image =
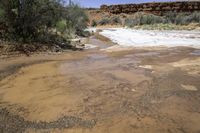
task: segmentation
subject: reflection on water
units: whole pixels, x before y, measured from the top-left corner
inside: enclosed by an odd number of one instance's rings
[[[74,61],[62,63],[60,67],[62,72],[65,73],[71,73],[84,72],[88,72],[105,69],[108,70],[113,69],[117,68],[116,69],[120,67],[125,66],[132,64],[132,66],[136,66],[139,62],[140,61],[136,58],[129,57],[123,58],[118,58],[118,59],[111,57],[106,56],[108,55],[102,54],[89,54],[85,59]]]

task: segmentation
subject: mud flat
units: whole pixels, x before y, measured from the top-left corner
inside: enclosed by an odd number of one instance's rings
[[[126,49],[114,51],[106,51],[107,47],[112,47],[107,42],[99,40],[92,36],[87,43],[97,46],[95,48],[83,51],[72,52],[55,55],[34,55],[30,57],[14,57],[0,60],[1,79],[0,84],[0,132],[10,133],[15,132],[39,133],[48,132],[69,133],[73,132],[98,133],[106,132],[111,133],[128,133],[130,132],[143,133],[147,132],[152,133],[158,132],[171,133],[196,133],[200,132],[199,122],[200,120],[200,57],[198,53],[198,49],[193,47],[137,48]],[[16,65],[18,69],[11,68]]]

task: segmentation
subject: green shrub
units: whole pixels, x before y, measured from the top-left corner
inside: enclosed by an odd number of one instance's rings
[[[66,20],[60,20],[62,21],[58,21],[56,25],[56,29],[62,33],[64,33],[65,29],[66,31],[67,25]]]
[[[141,25],[146,24],[154,24],[163,23],[164,21],[162,17],[150,14],[146,14],[148,15],[142,15],[141,20],[140,18],[140,23]]]
[[[110,24],[110,19],[108,18],[104,18],[98,22],[98,25],[105,25]]]
[[[140,24],[140,20],[131,18],[126,18],[128,19],[125,19],[124,25],[129,27],[133,27],[139,24]]]
[[[110,24],[115,25],[122,24],[122,22],[119,16],[115,16],[110,19]]]
[[[165,16],[165,23],[171,23],[179,25],[186,25],[190,23],[200,23],[200,12],[186,13],[181,13],[169,12],[171,13],[166,13]]]
[[[162,23],[164,22],[164,18],[162,17],[151,14],[136,13],[132,18],[129,18],[125,19],[125,26],[132,27],[139,25],[150,25]]]
[[[56,0],[22,0],[24,1],[16,0],[7,0],[5,1],[1,0],[0,2],[0,6],[3,11],[4,15],[4,26],[5,24],[8,29],[6,31],[9,39],[12,40],[22,42],[31,42],[36,41],[40,34],[47,31],[51,28],[54,28],[56,22],[62,18],[63,11],[60,9],[64,8],[62,4]]]
[[[96,27],[97,26],[97,22],[94,20],[92,20],[91,25],[92,27]]]
[[[181,25],[186,24],[185,17],[186,19],[186,15],[182,13],[180,13],[176,15],[175,20],[175,24]]]
[[[75,32],[76,34],[81,36],[83,34],[80,32],[84,32],[84,29],[87,28],[89,20],[88,16],[85,11],[85,10],[81,8],[76,4],[75,5],[72,1],[71,3],[67,8],[66,20],[70,22],[71,22],[72,25],[75,30]]]
[[[61,37],[69,37],[71,33],[78,34],[76,35],[81,35],[84,30],[87,26],[89,20],[85,10],[81,8],[76,4],[71,3],[70,5],[66,6],[62,5],[64,0],[7,0],[0,0],[0,27],[6,27],[5,33],[6,37],[3,37],[10,41],[13,41],[25,43],[29,43],[39,41],[43,42],[42,40],[43,38],[46,43],[48,38],[43,37],[47,34],[54,34],[56,30],[62,33]],[[51,43],[53,40],[49,38]]]
[[[169,13],[164,14],[165,18],[164,23],[175,23],[176,21],[176,16],[177,14],[173,12],[169,12]]]
[[[4,13],[5,13],[3,9],[0,8],[0,17],[1,17],[0,21],[2,21],[3,16],[4,18]]]
[[[79,35],[83,37],[89,37],[91,35],[89,31],[81,31]]]
[[[135,13],[134,16],[132,16],[128,18],[125,19],[124,24],[124,25],[129,27],[133,27],[140,24],[140,21],[143,14],[139,12],[140,13]]]
[[[184,20],[186,24],[193,23],[200,23],[200,12],[193,12],[193,13],[187,16],[186,16]]]
[[[110,18],[107,17],[100,20],[97,24],[100,25],[109,25],[107,24],[114,25],[121,25],[122,23],[122,22],[119,16],[114,16]]]

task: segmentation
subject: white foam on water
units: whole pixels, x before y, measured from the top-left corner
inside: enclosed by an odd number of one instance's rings
[[[200,31],[186,31],[182,30],[178,31],[171,31],[165,30],[161,31],[151,30],[139,30],[120,28],[111,28],[107,29],[103,29],[100,33],[102,35],[109,38],[110,39],[115,43],[119,44],[120,46],[127,47],[133,46],[134,47],[149,47],[160,46],[171,47],[182,46],[191,47],[200,48]]]

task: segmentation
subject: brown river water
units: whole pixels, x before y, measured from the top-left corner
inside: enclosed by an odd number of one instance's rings
[[[51,54],[40,54],[29,57],[15,57],[0,59],[0,132],[7,133],[19,133],[23,132],[32,133],[147,133],[200,133],[200,55],[194,54],[199,50],[185,47],[165,48],[134,48],[134,49],[111,52],[99,50],[111,46],[110,42],[99,40],[92,36],[88,42],[97,46],[97,48],[83,51],[71,51],[53,55]]]

